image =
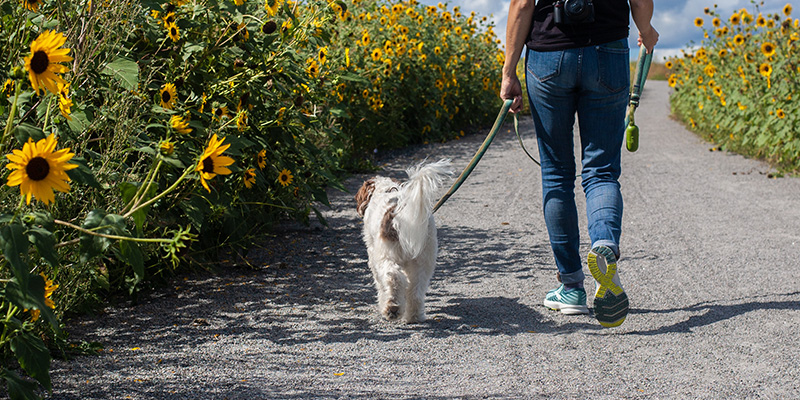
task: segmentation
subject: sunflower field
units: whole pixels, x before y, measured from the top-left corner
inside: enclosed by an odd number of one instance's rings
[[[754,10],[741,9],[728,16],[719,15],[715,8],[705,8],[705,17],[696,17],[694,25],[703,30],[705,38],[698,47],[685,50],[682,55],[667,60],[669,86],[676,88],[671,98],[672,111],[705,139],[718,144],[725,149],[751,156],[765,159],[780,169],[791,172],[800,170],[800,115],[794,105],[796,95],[800,89],[800,20],[791,18],[792,6],[788,3],[779,14],[762,14],[756,4]]]
[[[132,296],[183,266],[202,264],[224,248],[244,248],[280,220],[323,220],[318,207],[328,205],[326,189],[343,189],[339,179],[348,171],[372,167],[370,159],[376,152],[417,143],[455,139],[471,129],[490,123],[497,104],[503,54],[488,19],[440,4],[431,8],[411,0],[399,2],[350,0],[296,2],[281,0],[80,0],[67,3],[53,0],[13,0],[0,3],[0,117],[2,121],[0,193],[0,358],[0,374],[10,399],[29,399],[52,387],[48,370],[51,355],[70,352],[62,317],[102,306],[110,295]]]

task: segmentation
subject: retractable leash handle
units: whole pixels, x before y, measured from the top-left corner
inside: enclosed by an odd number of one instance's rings
[[[625,122],[626,130],[626,147],[628,151],[633,152],[638,151],[639,135],[639,129],[634,120],[634,113],[639,104],[639,101],[645,84],[652,60],[652,53],[647,53],[645,46],[640,46],[639,54],[632,88],[629,101],[629,107]]]
[[[505,100],[497,117],[489,133],[466,168],[462,172],[447,192],[435,205],[432,212],[435,213],[447,200],[450,196],[456,192],[461,185],[467,178],[478,163],[486,151],[502,125],[507,115],[512,103],[511,99]]]

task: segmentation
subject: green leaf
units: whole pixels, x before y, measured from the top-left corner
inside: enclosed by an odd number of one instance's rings
[[[6,287],[6,299],[12,303],[24,309],[36,309],[40,311],[45,320],[49,323],[55,332],[60,332],[59,324],[52,309],[45,304],[45,281],[43,277],[38,275],[29,274],[24,285],[15,278],[9,281]]]
[[[102,189],[102,187],[95,177],[92,170],[91,170],[86,162],[86,160],[81,157],[73,157],[70,161],[70,163],[77,164],[78,168],[71,169],[66,172],[70,179],[78,183],[83,184],[96,189]]]
[[[145,272],[144,263],[144,258],[138,243],[131,241],[124,240],[119,242],[121,253],[123,260],[133,268],[134,276],[134,286],[144,279]]]
[[[41,398],[34,393],[38,388],[36,383],[20,378],[17,374],[12,371],[2,368],[0,371],[0,378],[2,378],[6,381],[8,394],[10,400],[38,400]]]
[[[51,381],[49,371],[51,358],[48,350],[41,339],[28,333],[23,333],[11,339],[10,346],[21,366],[28,374],[44,386],[48,391],[52,390]]]
[[[3,254],[11,267],[12,272],[19,282],[26,283],[29,276],[28,267],[25,255],[27,255],[28,249],[30,244],[27,237],[24,233],[24,227],[17,223],[3,226],[0,230],[0,246],[2,246]]]
[[[128,90],[137,90],[139,69],[138,65],[135,61],[122,57],[117,57],[105,66],[101,72],[101,73],[115,78],[122,87]]]
[[[29,242],[33,244],[38,251],[40,256],[52,267],[58,266],[58,261],[57,254],[55,250],[55,246],[56,242],[53,233],[44,228],[36,227],[28,228],[27,234]]]
[[[75,134],[81,133],[88,129],[91,124],[84,110],[77,110],[70,113],[71,118],[67,121],[70,128]]]
[[[102,253],[108,246],[110,244],[108,239],[84,233],[80,233],[80,246],[79,244],[81,262],[85,263],[96,256]],[[105,216],[105,212],[101,210],[97,209],[92,211],[87,215],[86,219],[82,225],[83,229],[91,230],[100,226]]]
[[[22,123],[15,128],[13,134],[15,138],[16,138],[20,145],[24,145],[30,137],[35,142],[39,140],[44,139],[46,136],[42,130],[38,127],[27,123]]]

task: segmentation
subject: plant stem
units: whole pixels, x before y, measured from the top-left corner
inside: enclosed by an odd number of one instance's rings
[[[83,233],[104,238],[116,240],[123,240],[139,242],[160,243],[170,243],[173,241],[169,239],[149,238],[138,238],[126,236],[112,235],[104,234],[95,232],[70,223],[65,221],[54,219],[53,222],[57,224],[69,227]]]
[[[124,212],[129,208],[134,206],[141,200],[137,200],[142,193],[146,193],[149,188],[149,183],[145,184],[149,181],[151,182],[155,179],[155,175],[162,163],[160,159],[155,168],[151,169],[146,176],[142,183],[139,187],[134,195],[121,211]],[[147,186],[147,190],[144,190],[145,186]]]
[[[160,199],[173,190],[178,187],[179,183],[184,179],[194,170],[193,165],[190,165],[178,179],[168,188],[158,195],[147,201],[133,208],[125,214],[123,215],[124,219],[129,217],[138,210],[148,206]]]
[[[15,91],[14,100],[11,107],[7,121],[2,139],[0,142],[0,148],[4,147],[6,142],[7,137],[10,133],[12,129],[14,119],[18,110],[18,102],[21,84],[20,80],[14,80]]]

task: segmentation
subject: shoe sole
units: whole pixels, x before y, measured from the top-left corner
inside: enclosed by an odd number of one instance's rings
[[[544,302],[544,306],[552,310],[559,311],[563,314],[568,315],[572,315],[589,314],[588,306],[582,306],[568,305],[563,303],[546,300]]]
[[[587,256],[588,266],[591,273],[598,285],[593,303],[595,316],[599,323],[605,327],[616,327],[621,325],[626,319],[629,309],[629,301],[627,296],[622,287],[614,283],[613,280],[616,274],[616,258],[611,249],[604,246],[599,246],[591,250]],[[605,267],[605,272],[602,271],[598,262],[598,255]]]

